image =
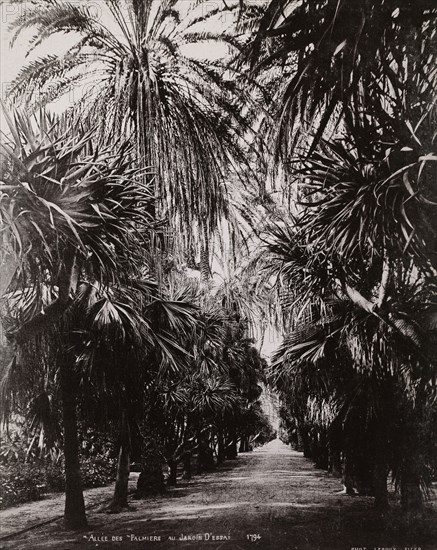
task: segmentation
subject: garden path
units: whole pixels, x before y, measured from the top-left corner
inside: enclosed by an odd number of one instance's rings
[[[253,452],[239,455],[236,460],[228,461],[214,472],[195,477],[190,482],[183,482],[160,497],[132,502],[132,509],[117,515],[109,515],[94,508],[88,511],[90,529],[79,534],[64,531],[61,519],[0,541],[0,548],[55,550],[105,548],[158,550],[181,549],[210,550],[235,550],[251,548],[262,550],[340,550],[386,548],[400,550],[419,547],[423,550],[436,550],[437,536],[428,534],[424,539],[423,530],[416,533],[403,524],[392,527],[389,533],[383,530],[381,520],[374,515],[371,498],[339,494],[340,481],[315,468],[310,461],[277,439]],[[62,499],[56,499],[57,505],[52,501],[42,501],[14,509],[17,530],[25,523],[27,514],[47,518],[62,514]],[[97,493],[102,498],[110,488],[106,488]],[[435,521],[436,515],[432,514],[427,522]],[[0,515],[0,526],[3,521],[4,510]]]

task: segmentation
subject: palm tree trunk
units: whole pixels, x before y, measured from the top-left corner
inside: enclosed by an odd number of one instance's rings
[[[330,453],[330,473],[335,477],[341,477],[342,473],[341,456],[341,452],[338,450],[331,450]]]
[[[300,438],[302,443],[302,449],[304,457],[308,458],[312,458],[312,452],[311,447],[310,436],[306,427],[301,425],[299,429]]]
[[[200,266],[201,278],[203,282],[208,282],[211,276],[210,260],[209,239],[206,222],[205,220],[202,230],[203,235],[203,239],[201,239]]]
[[[326,434],[326,429],[325,431],[322,427],[317,434],[317,440],[315,457],[314,458],[316,467],[321,469],[328,470],[329,466],[328,446]]]
[[[237,458],[238,454],[237,447],[237,440],[238,440],[235,427],[231,425],[229,428],[228,440],[226,448],[226,458],[229,459],[233,459]]]
[[[242,436],[240,443],[239,453],[244,453],[249,452],[249,440],[247,436]]]
[[[213,469],[214,465],[213,452],[209,444],[208,435],[206,431],[200,431],[197,438],[198,444],[198,452],[197,471],[198,475],[204,471],[208,471]]]
[[[165,481],[163,473],[162,454],[160,449],[158,439],[151,437],[148,432],[145,439],[147,444],[143,447],[142,454],[142,469],[138,478],[136,496],[138,498],[146,498],[151,495],[161,494],[165,492]]]
[[[346,494],[350,495],[354,495],[355,493],[353,485],[353,464],[349,456],[346,454],[344,462],[343,477],[342,482],[344,486]]]
[[[218,444],[217,459],[217,463],[220,464],[224,462],[226,454],[226,450],[224,437],[223,430],[219,429],[217,437],[218,437]]]
[[[305,451],[304,450],[304,442],[303,433],[299,423],[296,423],[296,451],[301,452]]]
[[[120,512],[124,508],[128,508],[128,484],[130,472],[130,461],[131,443],[130,426],[126,410],[122,410],[121,419],[120,439],[121,439],[118,459],[117,474],[113,498],[107,510],[114,513]]]
[[[413,467],[409,470],[402,473],[400,486],[401,492],[401,503],[402,509],[406,512],[420,512],[423,508],[423,500],[420,485],[420,479]]]
[[[87,522],[81,480],[79,454],[78,432],[77,409],[77,382],[70,362],[65,357],[62,362],[60,370],[63,420],[64,440],[65,472],[65,499],[64,522],[66,529],[79,530],[87,527]]]
[[[374,506],[376,510],[383,511],[389,508],[387,485],[387,476],[388,474],[386,464],[380,459],[374,466],[373,473],[373,492],[375,500],[374,502]]]
[[[191,451],[185,451],[182,456],[183,470],[182,479],[187,480],[191,479],[192,475],[191,460]]]
[[[168,460],[169,474],[167,482],[167,484],[173,486],[177,485],[177,461],[173,458],[172,458]]]
[[[237,440],[232,440],[228,445],[227,449],[226,458],[230,459],[234,459],[237,458],[238,454],[237,447]]]

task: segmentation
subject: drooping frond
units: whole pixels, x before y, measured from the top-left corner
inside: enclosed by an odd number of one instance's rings
[[[400,109],[408,120],[415,119],[415,107],[410,108],[405,100],[408,86],[415,87],[423,102],[430,101],[435,93],[435,54],[432,45],[437,10],[432,0],[415,5],[396,0],[385,2],[373,1],[358,5],[352,0],[340,2],[336,0],[305,0],[299,3],[292,0],[271,0],[260,15],[256,31],[245,55],[255,70],[272,66],[281,61],[294,64],[295,68],[278,100],[280,104],[280,118],[279,131],[284,152],[293,144],[296,134],[302,136],[310,125],[316,129],[313,140],[314,146],[332,122],[336,123],[343,115],[352,119],[356,113],[372,111],[372,116],[382,123],[396,129],[397,123],[396,109]]]
[[[121,6],[111,0],[106,0],[101,7],[117,32],[110,32],[103,16],[95,17],[91,8],[57,1],[24,8],[22,14],[12,25],[17,33],[34,27],[42,40],[53,35],[71,32],[79,35],[79,40],[67,54],[53,55],[30,64],[21,71],[12,88],[12,97],[27,98],[43,84],[55,83],[50,100],[70,85],[87,82],[91,70],[99,93],[88,93],[85,101],[80,104],[81,112],[104,133],[110,126],[114,135],[135,140],[135,161],[139,167],[151,166],[156,172],[155,187],[156,207],[160,217],[167,217],[177,229],[189,228],[187,239],[191,241],[197,233],[210,235],[217,226],[219,219],[224,217],[238,229],[227,207],[229,199],[225,183],[231,166],[247,165],[252,142],[250,124],[243,115],[249,96],[245,80],[234,71],[231,77],[224,62],[203,60],[187,55],[183,47],[192,43],[211,43],[218,37],[200,27],[221,10],[204,10],[195,3],[188,10],[187,17],[180,17],[177,2],[166,2],[154,7],[151,2],[129,2]],[[222,38],[233,41],[229,33]],[[101,122],[105,118],[105,130]],[[249,177],[242,172],[240,177]]]

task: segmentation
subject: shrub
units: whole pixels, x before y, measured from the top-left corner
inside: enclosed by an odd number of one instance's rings
[[[65,476],[62,461],[56,463],[48,464],[44,467],[44,476],[46,488],[47,492],[60,492],[64,491],[65,485]]]
[[[115,479],[116,471],[116,463],[114,459],[109,458],[105,455],[99,455],[95,457],[88,457],[83,459],[81,465],[81,471],[82,483],[84,488],[92,488],[107,485]]]
[[[15,505],[29,501],[38,500],[41,498],[45,490],[44,474],[39,467],[30,464],[16,463],[8,466],[9,467],[0,466],[0,509],[6,508]]]
[[[53,463],[42,462],[26,463],[22,461],[15,461],[5,465],[0,465],[0,509],[18,505],[22,503],[41,499],[47,492],[64,492],[65,480],[63,460]],[[114,459],[109,459],[105,456],[99,455],[95,458],[88,457],[82,460],[81,469],[82,483],[84,488],[93,488],[107,485],[115,479],[116,463]]]
[[[32,438],[17,420],[10,435],[0,434],[0,509],[17,505],[22,503],[41,499],[45,493],[54,492],[63,492],[65,487],[64,459],[60,444],[56,443],[50,448],[45,448],[43,453],[36,445],[32,453],[28,451]],[[112,438],[87,427],[81,441],[81,472],[83,488],[93,488],[107,485],[115,479],[116,469],[116,455]]]

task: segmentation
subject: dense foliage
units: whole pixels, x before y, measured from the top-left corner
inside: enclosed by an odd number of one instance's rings
[[[44,41],[66,34],[75,43],[66,51],[32,60],[16,75],[4,115],[10,130],[1,145],[0,216],[3,261],[8,263],[8,281],[2,287],[1,393],[3,422],[20,419],[23,442],[9,443],[1,456],[5,490],[2,505],[40,496],[43,487],[57,487],[65,469],[66,526],[75,529],[86,526],[82,487],[107,482],[116,463],[115,492],[109,510],[115,513],[128,505],[127,485],[132,462],[140,472],[137,498],[165,490],[163,471],[168,485],[206,471],[275,436],[260,403],[266,382],[280,395],[283,436],[321,467],[342,478],[346,491],[373,495],[379,511],[388,507],[387,476],[396,482],[405,512],[420,510],[429,491],[437,463],[436,434],[437,200],[435,4],[430,0],[414,3],[397,0],[309,0],[231,1],[207,10],[202,1],[103,1],[101,18],[95,18],[86,3],[41,0],[27,4],[12,25],[13,41],[32,28],[36,33],[28,48],[32,56]],[[74,107],[59,115],[50,114],[49,102],[92,78],[102,92],[83,94]],[[284,336],[269,365],[258,350],[268,322]],[[188,54],[194,43],[199,50],[212,43],[228,48],[219,57]],[[222,11],[231,16],[220,34],[210,29]],[[34,93],[55,82],[51,97]]]
[[[374,495],[377,508],[387,507],[387,476],[389,471],[400,488],[404,510],[419,509],[430,485],[437,451],[429,442],[435,439],[435,317],[436,313],[435,216],[436,145],[435,140],[435,48],[433,42],[437,12],[432,2],[369,2],[303,1],[298,4],[286,1],[270,2],[249,50],[256,71],[280,58],[295,69],[274,100],[280,122],[277,145],[299,205],[266,228],[264,257],[260,259],[270,276],[275,273],[281,293],[285,337],[271,365],[271,378],[283,397],[285,422],[300,448],[326,468],[342,473],[347,492],[357,489]]]

